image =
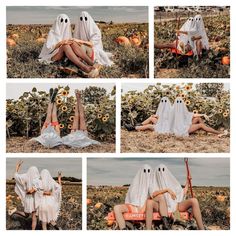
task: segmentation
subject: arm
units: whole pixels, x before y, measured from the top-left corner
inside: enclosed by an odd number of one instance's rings
[[[80,45],[83,44],[84,44],[90,47],[93,47],[93,43],[90,41],[86,41],[73,38],[72,40]]]
[[[176,32],[179,36],[179,34],[183,34],[188,35],[188,32],[184,31],[176,30]]]
[[[18,161],[16,165],[15,172],[17,172],[18,173],[20,168],[23,163],[23,161],[19,161],[19,163]]]
[[[203,38],[200,36],[193,36],[191,37],[192,41],[198,40]]]
[[[172,199],[175,200],[176,198],[176,194],[170,189],[163,189],[165,190],[156,191],[152,194],[152,198],[154,198],[159,195],[161,194],[168,193],[169,193]]]
[[[61,180],[62,174],[59,170],[58,175],[58,182],[61,186],[62,184]]]
[[[44,190],[43,195],[49,196],[53,193],[50,191],[45,191]]]
[[[188,191],[189,184],[188,177],[187,177],[184,189],[183,192],[184,190],[184,195],[186,195]]]

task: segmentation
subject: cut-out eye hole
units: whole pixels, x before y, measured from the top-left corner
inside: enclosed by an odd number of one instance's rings
[[[144,173],[146,173],[146,169],[144,169]]]
[[[182,103],[182,101],[178,101],[181,103]]]
[[[83,17],[81,15],[80,20],[81,21],[83,21]]]
[[[167,102],[167,100],[164,101]]]
[[[148,169],[148,173],[150,173],[150,169]]]
[[[161,170],[161,168],[158,168],[159,173]]]
[[[85,21],[87,21],[87,17],[85,17]]]
[[[60,22],[62,23],[63,22],[63,18],[61,18]]]
[[[65,23],[69,22],[68,21],[68,19],[65,19]]]
[[[194,20],[193,18],[192,21]]]
[[[165,169],[165,168],[162,169],[164,173]]]
[[[190,21],[191,21],[190,17],[189,20]]]
[[[178,103],[179,103],[178,99],[177,102]]]
[[[163,100],[160,101],[163,103]]]

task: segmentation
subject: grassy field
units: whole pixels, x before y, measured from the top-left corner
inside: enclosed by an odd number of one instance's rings
[[[71,148],[67,146],[63,145],[49,149],[50,148],[46,148],[39,143],[35,141],[31,141],[25,137],[12,137],[7,139],[6,144],[6,152],[11,153],[30,153],[34,152],[41,153],[114,153],[115,151],[115,143],[103,142],[101,142],[101,145],[93,145],[88,147],[82,148]]]
[[[148,24],[98,24],[102,32],[102,38],[105,51],[113,53],[114,66],[107,68],[102,68],[100,72],[100,78],[145,78],[149,76],[148,73],[149,69],[148,64]],[[59,67],[71,67],[77,69],[69,62],[63,62],[46,65],[40,64],[37,59],[40,53],[43,43],[36,39],[46,38],[50,27],[49,25],[7,25],[7,37],[14,38],[16,45],[7,47],[7,77],[10,78],[68,78],[66,77],[79,78],[83,77],[81,73],[68,73]],[[124,36],[129,37],[135,34],[135,35],[139,35],[142,41],[141,45],[138,47],[134,46],[128,47],[124,47],[117,44],[114,40],[119,36]]]
[[[222,229],[226,230],[230,229],[230,191],[228,187],[193,187],[194,193],[199,202],[202,214],[204,225],[209,229],[214,229],[218,230]],[[90,230],[101,230],[116,229],[115,224],[111,225],[104,219],[107,215],[112,210],[115,205],[124,203],[128,187],[120,187],[102,186],[96,187],[92,186],[88,186],[87,191],[87,198],[92,201],[87,206],[87,228]],[[196,229],[196,225],[194,221],[190,222],[184,222],[180,225],[175,224],[171,227],[176,230],[183,229]],[[145,229],[145,223],[137,223],[133,225],[135,229]],[[160,229],[157,224],[154,229]]]
[[[230,137],[224,137],[218,138],[216,135],[206,134],[200,131],[196,134],[193,134],[185,138],[166,135],[158,135],[154,132],[149,131],[137,132],[129,132],[122,129],[121,132],[121,152],[126,153],[124,152],[131,153],[129,152],[140,153],[178,153],[182,152],[189,153],[226,153],[230,152]]]
[[[205,26],[209,40],[210,45],[210,49],[208,54],[203,54],[202,60],[197,61],[190,57],[178,56],[174,55],[167,49],[163,50],[155,49],[155,77],[160,78],[230,78],[230,65],[224,65],[221,63],[222,57],[226,56],[230,56],[230,17],[228,13],[227,15],[207,16],[203,17]],[[176,39],[175,31],[178,27],[178,21],[174,18],[166,19],[161,21],[155,22],[155,42],[162,43],[172,42]],[[186,20],[182,17],[179,24],[181,27]]]
[[[75,183],[68,184],[63,184],[62,193],[62,200],[61,209],[59,217],[57,221],[58,226],[65,230],[78,230],[82,229],[82,188],[81,184]],[[14,190],[14,182],[9,182],[8,180],[6,187],[6,211],[15,207],[19,210],[23,210],[21,203],[16,194]],[[6,212],[6,229],[11,230],[25,230],[30,229],[31,221],[30,216],[27,220],[20,218],[10,217]],[[42,229],[40,224],[38,221],[37,229]]]

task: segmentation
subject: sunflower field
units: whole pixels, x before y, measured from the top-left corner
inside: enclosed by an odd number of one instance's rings
[[[160,100],[163,96],[167,96],[173,104],[176,97],[179,96],[183,98],[187,107],[190,112],[201,114],[206,114],[210,118],[205,120],[205,123],[212,127],[216,129],[223,127],[227,129],[230,127],[230,95],[229,90],[225,90],[223,84],[207,84],[209,83],[197,84],[195,85],[191,83],[185,84],[184,83],[178,84],[164,84],[158,83],[155,85],[149,85],[145,90],[141,92],[137,91],[129,91],[122,95],[122,102],[121,100],[122,112],[121,114],[122,118],[122,125],[125,123],[130,123],[134,124],[142,122],[150,116],[156,113],[157,108],[159,104]],[[208,97],[209,93],[215,96]],[[215,93],[212,92],[213,89]]]
[[[25,92],[16,100],[10,99],[6,99],[6,125],[7,137],[18,136],[24,136],[28,138],[38,136],[40,133],[41,128],[45,120],[49,97],[49,93],[45,91],[39,91],[34,87],[31,91]],[[91,86],[81,91],[82,103],[84,106],[88,131],[95,139],[102,141],[115,141],[115,86],[110,94],[103,88]],[[59,92],[56,99],[58,120],[60,125],[61,132],[61,136],[65,136],[66,134],[70,133],[74,118],[74,114],[76,103],[76,98],[69,95],[70,91],[70,86],[58,86]]]

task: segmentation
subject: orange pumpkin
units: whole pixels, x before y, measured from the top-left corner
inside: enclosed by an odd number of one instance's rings
[[[46,39],[42,37],[39,38],[38,39],[37,37],[36,42],[40,44],[41,43],[45,43],[46,41]]]
[[[7,39],[7,45],[11,47],[17,46],[16,45],[16,43],[14,39],[8,38]]]
[[[16,33],[14,34],[13,35],[12,33],[11,38],[16,39],[20,38],[18,37],[20,36]]]
[[[230,63],[230,57],[229,56],[226,56],[222,57],[222,64],[225,65],[229,65]]]
[[[226,196],[219,195],[218,197],[217,195],[217,201],[220,202],[224,202],[226,198]]]
[[[95,208],[99,209],[100,207],[101,209],[102,203],[98,202],[95,206]]]
[[[119,44],[119,45],[126,46],[130,46],[130,42],[128,38],[124,36],[119,36],[119,37],[115,39],[115,42]]]
[[[142,41],[141,41],[140,37],[139,37],[135,35],[134,35],[131,37],[130,38],[131,43],[135,45],[136,46],[140,46]]]
[[[91,204],[92,202],[92,200],[91,199],[87,199],[87,205]]]

